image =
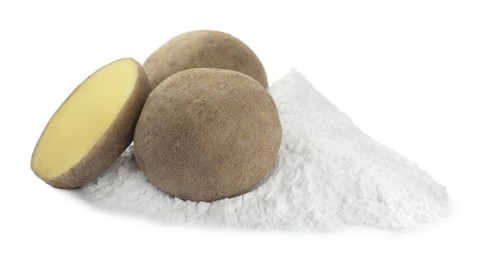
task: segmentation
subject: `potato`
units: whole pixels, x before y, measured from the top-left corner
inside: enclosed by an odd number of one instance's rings
[[[31,167],[34,173],[45,182],[55,187],[62,188],[74,188],[79,187],[94,179],[108,168],[123,152],[133,140],[134,130],[142,108],[150,91],[150,87],[144,71],[139,63],[130,58],[115,61],[99,69],[79,85],[63,103],[50,119],[36,145],[31,160]]]
[[[241,72],[255,79],[266,88],[268,87],[267,75],[262,64],[256,55],[248,46],[238,39],[226,33],[216,31],[204,30],[202,31],[194,31],[181,34],[171,39],[160,47],[147,58],[143,65],[152,87],[155,87],[166,78],[178,72],[193,68],[216,68],[232,70]]]
[[[245,193],[257,185],[269,171],[276,160],[281,140],[281,127],[275,103],[265,88],[255,80],[248,76],[238,72],[220,69],[198,68],[180,72],[169,77],[153,90],[147,100],[137,124],[134,139],[135,156],[138,164],[150,182],[169,195],[192,201],[212,201]]]

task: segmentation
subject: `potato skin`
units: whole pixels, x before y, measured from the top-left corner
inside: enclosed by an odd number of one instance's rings
[[[213,68],[226,69],[241,72],[253,78],[266,88],[268,87],[267,75],[262,64],[254,52],[244,43],[231,35],[218,31],[203,30],[199,31],[193,31],[181,34],[169,40],[150,55],[144,63],[144,68],[153,89],[161,82],[168,77],[178,72],[193,68]]]
[[[78,188],[90,182],[99,176],[112,165],[117,158],[124,152],[131,143],[133,139],[135,126],[147,97],[150,92],[150,86],[145,73],[141,65],[136,62],[139,73],[137,81],[133,91],[116,118],[111,125],[86,156],[81,159],[76,165],[63,174],[52,179],[44,179],[37,174],[37,176],[47,183],[54,187],[67,189]]]
[[[185,200],[200,201],[212,201],[242,194],[252,189],[264,178],[276,161],[278,151],[281,141],[281,126],[275,104],[267,90],[255,80],[248,76],[238,72],[219,69],[197,68],[180,72],[166,79],[153,90],[147,100],[137,124],[134,138],[135,154],[138,165],[145,173],[149,181],[168,194]]]

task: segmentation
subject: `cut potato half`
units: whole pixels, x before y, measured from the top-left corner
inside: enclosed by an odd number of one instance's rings
[[[124,151],[132,143],[135,126],[150,90],[146,75],[141,65],[133,59],[127,58],[115,61],[101,68],[91,75],[76,88],[53,115],[46,126],[34,150],[31,161],[31,168],[37,176],[52,186],[62,188],[77,188],[87,183],[97,177],[109,167]]]

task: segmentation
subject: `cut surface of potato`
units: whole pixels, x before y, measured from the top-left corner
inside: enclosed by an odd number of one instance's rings
[[[134,60],[129,58],[116,61],[101,68],[80,84],[54,114],[45,128],[36,146],[32,157],[31,166],[36,175],[53,186],[65,188],[72,188],[81,186],[107,169],[132,141],[133,131],[143,105],[147,97],[149,86],[142,67]]]

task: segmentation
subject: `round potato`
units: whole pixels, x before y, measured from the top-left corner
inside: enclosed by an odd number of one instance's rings
[[[34,173],[45,182],[55,187],[62,188],[77,188],[93,180],[106,170],[124,151],[131,143],[133,139],[135,126],[147,97],[150,91],[150,87],[145,73],[140,64],[131,58],[126,58],[111,63],[99,69],[80,84],[63,103],[50,119],[36,145],[31,160],[31,167]]]
[[[252,50],[244,43],[231,35],[222,32],[206,30],[200,31],[193,31],[181,34],[173,38],[164,44],[149,56],[143,65],[152,87],[154,88],[161,82],[168,77],[178,72],[193,68],[215,68],[226,69],[241,72],[253,78],[266,88],[268,87],[267,75],[261,62]]]
[[[204,68],[198,68],[180,72],[169,77],[153,90],[147,100],[137,124],[134,139],[136,160],[150,182],[166,193],[186,200],[199,201],[212,201],[245,193],[257,185],[269,171],[276,160],[281,140],[281,127],[275,103],[265,88],[255,80],[248,76],[238,72],[228,70]]]

